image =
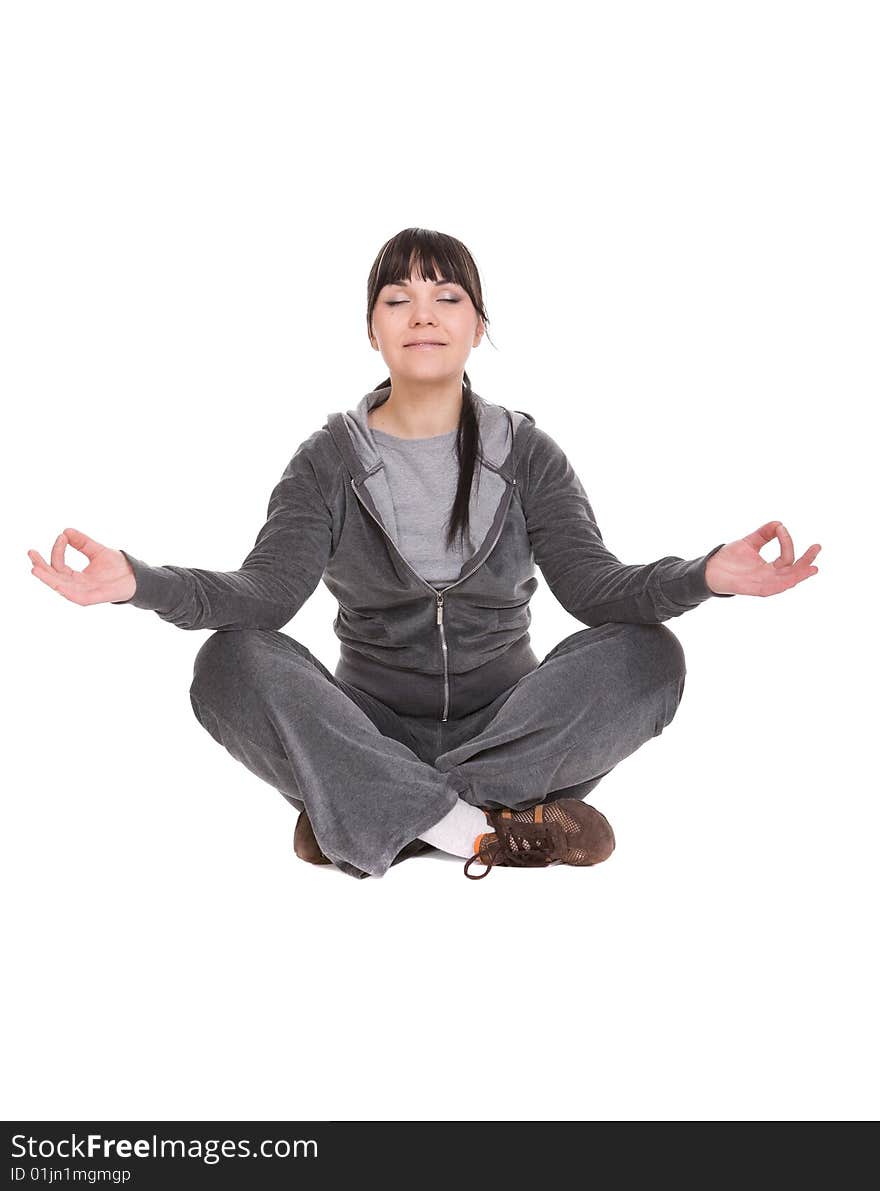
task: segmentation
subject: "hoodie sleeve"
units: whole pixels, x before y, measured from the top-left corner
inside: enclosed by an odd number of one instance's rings
[[[271,494],[266,520],[253,547],[238,570],[227,572],[188,568],[170,565],[151,566],[122,550],[134,571],[137,587],[131,599],[112,603],[154,611],[162,619],[186,630],[259,628],[280,629],[294,616],[317,587],[330,556],[332,540],[332,513],[324,499],[306,449],[309,439],[298,448]]]
[[[707,561],[726,544],[722,542],[703,556],[687,561],[671,555],[650,563],[626,565],[606,548],[585,490],[563,451],[549,434],[536,427],[532,431],[532,446],[527,463],[523,505],[528,533],[534,557],[556,599],[574,617],[591,628],[608,622],[659,623],[691,610],[713,595],[729,598],[711,590],[704,579]]]

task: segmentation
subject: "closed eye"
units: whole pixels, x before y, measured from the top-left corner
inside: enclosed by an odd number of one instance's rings
[[[399,300],[386,300],[385,304],[392,306],[402,304],[409,299],[401,299]],[[452,297],[450,298],[442,298],[437,300],[439,301],[448,302],[454,304],[460,302],[461,299]]]

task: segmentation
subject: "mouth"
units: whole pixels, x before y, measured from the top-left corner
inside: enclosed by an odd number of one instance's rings
[[[425,341],[423,342],[416,342],[405,344],[404,347],[414,349],[429,350],[443,347],[447,345],[438,341]]]

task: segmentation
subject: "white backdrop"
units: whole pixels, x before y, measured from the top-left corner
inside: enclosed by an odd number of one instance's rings
[[[4,985],[5,1117],[24,1119],[860,1119],[877,1117],[876,934],[877,850],[874,434],[878,301],[877,37],[870,3],[487,4],[377,2],[355,8],[155,0],[151,3],[6,4],[2,15],[4,508],[4,933],[11,971]],[[800,553],[820,541],[819,575],[776,597],[712,600],[669,623],[687,653],[687,690],[673,724],[609,774],[590,797],[615,825],[617,852],[598,869],[495,870],[480,884],[463,878],[462,861],[434,853],[366,882],[300,862],[292,852],[294,809],[208,737],[188,704],[193,657],[209,632],[186,632],[132,607],[75,607],[30,574],[29,547],[44,554],[67,525],[151,563],[235,570],[255,542],[271,491],[298,443],[389,375],[365,334],[366,273],[384,240],[413,224],[450,232],[470,246],[482,274],[491,332],[467,363],[474,389],[489,400],[529,412],[565,448],[588,492],[607,544],[625,563],[697,556],[779,517]],[[285,630],[335,665],[334,604],[323,584]],[[537,656],[578,628],[542,583],[531,605]]]

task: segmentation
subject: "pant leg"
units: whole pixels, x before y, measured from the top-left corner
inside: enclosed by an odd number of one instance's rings
[[[455,774],[444,774],[420,759],[407,741],[413,740],[399,715],[376,699],[333,676],[304,645],[277,630],[215,630],[196,654],[190,697],[195,716],[211,735],[252,772],[279,790],[295,807],[306,808],[321,851],[342,870],[355,877],[383,876],[403,847],[441,819],[450,810],[467,784]]]
[[[672,721],[683,693],[686,670],[683,648],[675,635],[663,624],[610,623],[571,634],[550,651],[539,665],[487,708],[487,721],[479,731],[437,756],[433,763],[438,770],[465,779],[468,789],[461,798],[484,809],[527,809],[542,801],[566,796],[583,797],[618,763],[660,732]]]

